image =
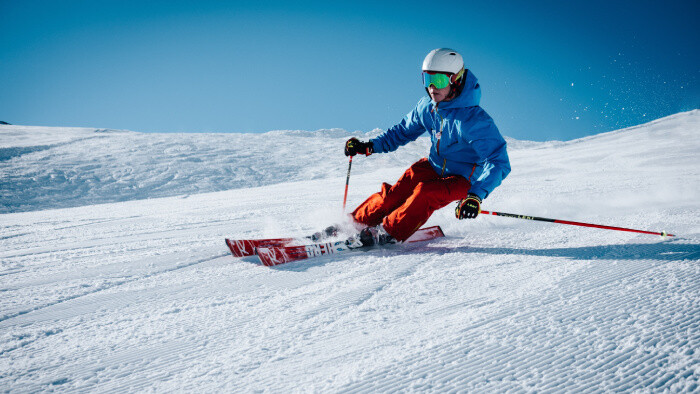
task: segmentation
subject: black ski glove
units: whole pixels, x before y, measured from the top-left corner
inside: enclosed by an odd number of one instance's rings
[[[360,154],[365,154],[367,157],[373,153],[373,144],[371,141],[367,142],[360,141],[356,138],[351,138],[346,142],[344,151],[346,156],[354,156],[359,153]]]
[[[459,219],[464,219],[466,218],[471,219],[476,218],[481,211],[480,208],[481,199],[475,194],[469,193],[467,198],[460,200],[457,204],[455,211],[456,217]]]

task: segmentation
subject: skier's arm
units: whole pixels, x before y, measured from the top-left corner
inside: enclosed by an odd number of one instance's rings
[[[481,168],[474,174],[471,188],[469,192],[474,194],[483,200],[497,187],[501,184],[502,180],[510,173],[511,169],[506,147],[506,143],[493,122],[490,118],[488,122],[481,123],[483,129],[474,131],[472,135],[478,135],[477,139],[471,141],[472,146],[479,156]]]
[[[379,136],[371,140],[374,152],[385,153],[396,150],[397,148],[417,139],[422,134],[426,131],[421,121],[419,116],[422,106],[420,101],[419,104],[408,114],[404,118],[401,122],[395,125]]]

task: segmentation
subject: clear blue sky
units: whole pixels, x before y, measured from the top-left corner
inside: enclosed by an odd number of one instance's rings
[[[503,1],[383,2],[285,1],[275,2],[76,0],[50,1],[0,0],[0,119],[15,124],[55,126],[84,126],[159,132],[260,132],[282,129],[342,128],[350,131],[389,127],[400,120],[424,93],[419,72],[423,57],[433,48],[450,47],[460,51],[483,87],[482,106],[491,114],[504,135],[529,140],[570,139],[629,126],[700,107],[698,76],[700,69],[700,1]]]

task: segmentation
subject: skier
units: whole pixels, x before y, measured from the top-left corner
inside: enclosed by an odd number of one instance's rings
[[[457,219],[474,218],[480,213],[480,204],[502,181],[510,173],[510,165],[505,142],[492,119],[479,105],[481,90],[476,78],[470,70],[465,69],[462,56],[452,49],[442,48],[431,51],[424,60],[422,67],[423,83],[429,97],[423,97],[403,120],[379,136],[366,142],[351,138],[345,143],[345,156],[366,155],[390,152],[416,139],[426,131],[430,133],[432,145],[428,157],[421,159],[408,168],[394,185],[383,183],[380,191],[372,195],[352,212],[352,218],[363,227],[359,237],[363,245],[403,242],[427,221],[434,211],[444,207],[453,201],[458,201],[455,212]]]

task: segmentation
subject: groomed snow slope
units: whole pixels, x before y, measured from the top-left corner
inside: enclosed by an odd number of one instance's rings
[[[677,233],[679,237],[663,240],[659,237],[484,216],[472,221],[455,221],[452,206],[437,212],[427,224],[442,226],[448,237],[436,241],[316,259],[269,268],[228,255],[223,238],[302,235],[343,217],[340,212],[347,162],[340,150],[349,134],[339,130],[316,132],[273,132],[260,135],[157,135],[128,132],[0,126],[0,189],[4,213],[0,217],[0,384],[2,391],[152,391],[251,392],[501,391],[698,390],[700,337],[700,111],[695,110],[633,128],[568,142],[509,143],[513,172],[483,205],[485,209]],[[348,206],[353,207],[386,181],[393,182],[408,165],[424,154],[428,141],[420,140],[394,153],[354,159]],[[57,209],[50,208],[147,197],[151,199]],[[233,190],[196,194],[214,188]],[[176,196],[156,199],[160,192]]]

